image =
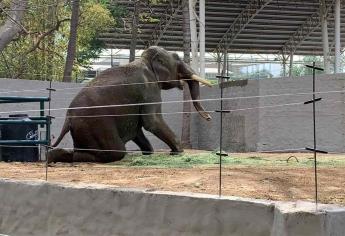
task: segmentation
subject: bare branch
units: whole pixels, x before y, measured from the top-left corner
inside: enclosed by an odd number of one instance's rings
[[[22,10],[24,8],[25,10],[28,3],[28,0],[14,0],[11,5],[11,12],[10,14],[3,10],[2,8],[2,12],[4,12],[7,16],[7,18],[5,22],[0,28],[0,52],[10,43],[17,33],[18,34],[21,30],[26,29],[22,26],[21,21],[26,11]]]
[[[39,44],[37,48],[38,50],[39,48],[39,50],[54,54],[59,57],[60,57],[60,59],[64,60],[64,56],[61,55],[55,51],[47,49],[48,48],[43,49]]]
[[[36,36],[36,41],[32,48],[26,53],[28,54],[34,51],[38,48],[39,48],[40,44],[44,39],[46,37],[50,35],[54,32],[58,30],[59,30],[60,27],[62,23],[71,20],[68,18],[64,18],[66,19],[59,20],[54,27],[49,30],[48,31],[39,33],[37,37]]]

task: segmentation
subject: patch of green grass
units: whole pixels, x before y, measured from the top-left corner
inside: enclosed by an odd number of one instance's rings
[[[149,155],[145,156],[140,154],[128,154],[122,161],[111,163],[108,165],[119,166],[145,167],[168,168],[190,168],[200,166],[209,167],[207,166],[214,167],[219,165],[219,156],[214,152],[207,152],[195,154],[185,153],[180,155],[158,154]],[[248,155],[248,156],[243,155],[229,154],[229,156],[222,157],[222,164],[225,166],[242,166],[275,167],[312,167],[314,164],[314,160],[309,158],[299,158],[299,161],[291,158],[288,163],[285,158],[276,157],[274,158],[259,156]],[[345,158],[334,158],[336,159],[325,157],[327,158],[320,158],[318,162],[318,167],[340,167],[345,166]]]
[[[173,155],[165,154],[155,154],[147,156],[142,155],[138,154],[132,154],[128,155],[122,160],[118,162],[111,163],[111,165],[120,166],[132,166],[141,167],[178,168],[182,168],[200,166],[215,166],[219,164],[219,156],[214,153],[208,152],[204,152],[206,153],[192,154]],[[260,158],[247,158],[232,156],[228,156],[226,157],[222,157],[222,164],[227,165],[258,165],[263,164],[267,162],[267,160]]]
[[[136,154],[127,155],[122,161],[118,162],[112,163],[113,165],[126,166],[149,167],[164,167],[171,168],[186,167],[190,167],[202,165],[212,165],[216,164],[218,158],[215,154],[209,153],[204,153],[200,154],[192,154],[174,155],[174,156],[167,154],[155,154],[146,156],[142,155]]]

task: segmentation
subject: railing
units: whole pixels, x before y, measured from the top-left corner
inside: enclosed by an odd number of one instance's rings
[[[39,103],[40,111],[40,116],[32,117],[26,117],[29,119],[19,119],[16,117],[0,118],[0,125],[6,125],[10,124],[23,125],[35,124],[40,125],[41,128],[46,127],[46,136],[44,140],[38,139],[40,140],[0,140],[0,145],[49,145],[50,143],[51,117],[45,115],[45,102],[49,102],[49,97],[28,97],[10,96],[0,97],[0,104],[13,103]]]

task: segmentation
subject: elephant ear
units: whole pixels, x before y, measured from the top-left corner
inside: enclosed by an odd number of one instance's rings
[[[151,63],[152,69],[154,73],[157,80],[158,81],[162,81],[162,82],[170,80],[171,74],[170,70],[169,70],[167,65],[165,65],[163,60],[160,57],[158,53],[153,59]]]
[[[166,62],[164,57],[159,56],[160,54],[157,55],[157,56],[152,59],[151,63],[152,69],[154,73],[159,86],[161,89],[166,90],[171,89],[176,87],[181,89],[181,84],[180,86],[179,82],[173,81],[176,76],[172,70],[171,72],[171,66],[165,64],[169,62]]]

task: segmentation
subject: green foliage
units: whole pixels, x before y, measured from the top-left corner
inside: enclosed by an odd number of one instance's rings
[[[129,13],[127,9],[123,6],[120,5],[116,3],[111,3],[113,4],[108,4],[107,7],[114,19],[118,19],[122,17],[124,17]]]
[[[90,64],[90,60],[98,57],[101,52],[105,46],[102,42],[97,39],[100,33],[100,29],[105,29],[114,26],[115,22],[109,10],[101,4],[87,3],[82,6],[82,13],[80,17],[80,22],[78,30],[78,43],[77,62],[82,66],[86,67]]]
[[[155,23],[159,22],[159,19],[153,17],[148,13],[143,12],[145,13],[141,13],[139,17],[140,22],[149,23]]]
[[[39,79],[43,80],[52,78],[59,81],[62,77],[68,45],[70,21],[68,20],[71,16],[71,7],[63,1],[49,0],[30,0],[28,10],[22,23],[26,32],[18,36],[0,55],[0,77],[9,77],[27,79]],[[81,66],[87,67],[90,63],[91,59],[98,57],[105,45],[96,39],[100,32],[104,29],[115,26],[115,20],[111,12],[108,8],[108,1],[82,0],[80,8],[80,16],[78,28],[77,56],[76,61],[75,72]],[[45,33],[55,28],[57,28],[45,37],[39,38]],[[56,27],[61,20],[61,23],[58,28]],[[2,24],[4,20],[0,18]]]
[[[308,75],[312,75],[313,72],[311,68],[308,68],[304,65],[312,65],[314,61],[315,62],[317,66],[323,67],[322,62],[323,64],[323,60],[321,57],[315,56],[307,56],[303,57],[303,65],[293,65],[292,71],[292,75],[295,76],[301,76]],[[316,71],[317,74],[321,74],[323,72],[319,71]]]
[[[262,69],[251,73],[245,74],[247,73],[242,73],[238,75],[234,76],[232,76],[234,80],[252,79],[264,79],[273,78],[273,74],[268,70],[266,69]]]
[[[218,156],[212,153],[203,153],[199,154],[187,154],[172,156],[168,154],[156,154],[148,156],[143,156],[138,154],[132,155],[127,155],[125,159],[120,162],[115,162],[114,165],[134,166],[139,167],[158,167],[171,168],[190,167],[202,165],[214,165],[218,163]],[[230,159],[227,159],[223,161],[227,164]]]

